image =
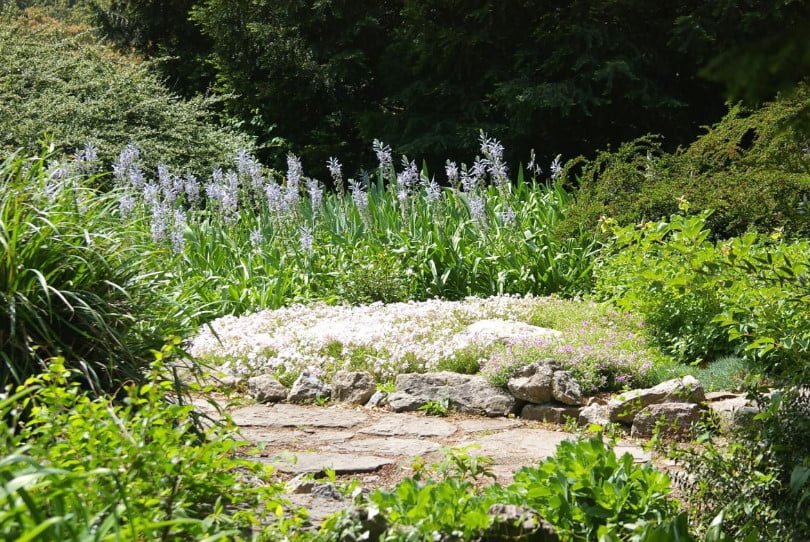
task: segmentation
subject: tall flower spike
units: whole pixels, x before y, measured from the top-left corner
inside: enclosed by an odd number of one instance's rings
[[[550,165],[551,177],[552,180],[557,180],[562,173],[561,154],[558,154]]]
[[[458,189],[459,187],[459,171],[457,166],[455,162],[453,162],[448,159],[446,162],[445,169],[446,175],[449,183],[453,188]]]
[[[264,239],[263,234],[260,228],[253,228],[250,233],[249,240],[252,246],[255,248],[259,247],[263,242]]]
[[[185,230],[187,225],[185,212],[181,209],[175,209],[173,215],[173,227],[170,236],[172,250],[176,253],[182,252],[185,247]]]
[[[284,195],[286,205],[291,208],[299,201],[300,184],[303,177],[303,169],[300,159],[290,152],[287,158],[287,182]]]
[[[190,174],[187,174],[184,179],[184,191],[187,202],[192,206],[198,206],[200,199],[200,186],[196,177]]]
[[[321,187],[319,182],[315,179],[308,178],[306,181],[307,189],[309,193],[310,197],[310,201],[313,214],[316,214],[321,205],[323,197],[323,190]]]
[[[313,249],[313,235],[312,231],[309,227],[303,226],[299,228],[299,238],[301,249],[305,252],[310,253]]]
[[[330,157],[327,161],[326,165],[328,170],[334,181],[336,190],[337,190],[338,194],[342,196],[344,192],[344,184],[343,177],[342,166],[338,159],[334,157]]]
[[[391,148],[383,143],[379,140],[375,139],[373,142],[373,148],[378,160],[380,170],[387,173],[393,166],[393,157]]]
[[[435,179],[431,179],[425,184],[426,197],[429,202],[435,202],[441,200],[441,189],[439,185],[435,181]]]

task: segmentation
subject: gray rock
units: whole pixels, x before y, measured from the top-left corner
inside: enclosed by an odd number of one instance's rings
[[[553,526],[542,518],[532,509],[526,506],[506,504],[493,504],[488,511],[491,521],[480,539],[484,540],[498,542],[516,541],[549,542],[559,542],[559,538]]]
[[[344,429],[351,428],[367,420],[369,416],[361,411],[335,407],[324,408],[315,406],[287,404],[282,403],[271,406],[257,405],[251,405],[234,410],[231,414],[235,423],[241,427],[252,426],[256,428],[286,427],[340,428]]]
[[[351,504],[345,500],[338,500],[309,493],[310,494],[291,494],[286,496],[290,501],[293,506],[306,509],[307,513],[307,523],[312,526],[316,527],[320,525],[330,516],[344,510]]]
[[[447,437],[457,432],[457,427],[447,421],[433,417],[418,417],[411,415],[403,415],[390,414],[380,419],[373,425],[360,429],[359,433],[383,436],[406,436],[423,438],[424,437]]]
[[[301,452],[286,453],[270,458],[257,458],[262,462],[268,463],[276,467],[279,471],[296,474],[303,473],[319,473],[331,468],[337,474],[350,474],[372,472],[386,465],[392,464],[396,460],[370,455],[366,455],[331,453]]]
[[[345,442],[333,444],[330,449],[341,452],[360,453],[371,453],[389,456],[396,456],[415,457],[440,450],[440,445],[436,443],[427,440],[390,437],[378,438],[353,439]]]
[[[595,403],[594,403],[582,408],[579,413],[578,422],[579,425],[586,426],[594,424],[597,425],[604,426],[610,423],[610,412],[606,405]]]
[[[330,387],[322,381],[316,376],[306,372],[303,372],[294,383],[286,399],[292,403],[302,403],[311,402],[321,398],[329,398],[331,393]]]
[[[653,404],[646,407],[634,417],[632,428],[630,436],[642,438],[651,437],[657,429],[667,436],[683,436],[689,434],[693,424],[699,421],[701,417],[701,409],[696,403],[668,402],[667,403]]]
[[[574,378],[566,371],[555,371],[552,380],[552,398],[560,402],[569,405],[582,405],[584,401],[581,388]]]
[[[439,372],[423,374],[410,373],[398,375],[396,379],[396,391],[388,397],[388,407],[397,412],[414,411],[430,401],[446,402],[451,409],[470,414],[484,414],[488,416],[504,416],[515,411],[515,401],[513,397],[488,382],[482,377],[474,375],[466,375],[450,372]]]
[[[388,393],[381,391],[375,391],[368,400],[365,405],[366,407],[373,408],[380,408],[384,407],[387,403],[388,399]]]
[[[543,405],[528,404],[524,406],[521,412],[521,417],[528,420],[534,420],[562,424],[569,418],[577,420],[580,413],[580,408],[578,407],[561,405],[553,403],[541,404]]]
[[[722,427],[727,430],[733,429],[734,427],[744,425],[750,422],[753,417],[760,410],[754,406],[744,395],[730,395],[730,394],[721,399],[710,402],[708,406],[714,413],[717,417]]]
[[[689,374],[680,379],[674,379],[663,382],[651,388],[646,389],[632,390],[611,399],[607,405],[610,413],[610,421],[619,422],[630,424],[638,413],[646,407],[655,404],[680,402],[685,403],[701,403],[705,401],[705,394],[702,386],[699,381]]]
[[[519,400],[537,404],[547,403],[552,399],[552,393],[553,377],[554,373],[559,367],[554,360],[549,359],[536,362],[523,367],[514,377],[510,378],[507,384],[509,391],[515,398]]]
[[[248,387],[251,395],[258,403],[273,403],[285,400],[288,394],[288,390],[272,376],[268,375],[259,375],[248,380]]]
[[[550,342],[557,341],[562,337],[562,333],[556,330],[535,326],[521,322],[497,319],[488,319],[475,322],[456,335],[453,340],[455,348],[463,348],[473,345],[485,347],[498,343],[507,343],[511,344],[538,341]]]
[[[310,494],[321,498],[341,501],[345,501],[344,497],[333,483],[329,482],[315,484],[311,489]]]
[[[338,371],[334,376],[332,383],[332,399],[339,402],[346,402],[359,405],[365,404],[374,394],[376,390],[375,383],[371,375],[366,372],[358,372]]]
[[[276,448],[300,448],[310,446],[314,444],[323,445],[339,442],[343,442],[354,437],[355,432],[320,428],[316,431],[314,428],[301,426],[295,429],[284,428],[276,426],[271,427],[243,426],[238,429],[241,437],[251,442],[266,446],[272,446]]]

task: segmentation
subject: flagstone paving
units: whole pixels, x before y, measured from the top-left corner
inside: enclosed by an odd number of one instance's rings
[[[414,458],[421,457],[428,464],[442,459],[442,448],[470,446],[472,453],[490,456],[494,460],[493,468],[500,482],[509,482],[514,472],[522,466],[533,464],[552,454],[559,443],[575,436],[554,425],[513,418],[480,418],[467,416],[431,417],[418,413],[395,414],[384,410],[334,405],[324,406],[283,404],[271,405],[255,404],[228,410],[244,439],[259,445],[257,460],[274,464],[281,473],[319,473],[328,470],[347,475],[374,472],[387,467],[377,481],[381,484],[393,483],[409,475]],[[621,441],[616,451],[631,453],[637,462],[648,462],[651,456],[634,441]]]
[[[358,480],[363,488],[389,487],[413,473],[412,466],[415,458],[420,458],[425,465],[441,461],[443,448],[471,446],[471,453],[490,456],[493,460],[492,471],[499,483],[509,483],[518,468],[536,463],[554,453],[558,443],[576,436],[556,425],[514,418],[489,418],[455,415],[444,418],[426,416],[420,413],[393,413],[380,409],[334,405],[321,406],[284,404],[268,405],[253,404],[246,406],[225,409],[239,428],[241,438],[257,445],[248,457],[274,466],[281,478],[289,480],[296,476],[320,474],[330,470],[343,479]],[[313,522],[318,523],[325,516],[351,504],[339,496],[291,490],[290,499],[295,504],[306,507]],[[651,461],[651,456],[636,441],[620,441],[616,447],[618,453],[628,452],[640,463]],[[194,404],[214,418],[217,412],[201,401]]]

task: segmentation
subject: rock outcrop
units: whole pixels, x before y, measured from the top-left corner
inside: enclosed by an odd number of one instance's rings
[[[395,390],[388,398],[388,407],[397,412],[413,411],[430,402],[446,403],[450,409],[472,414],[484,414],[488,416],[506,416],[515,410],[515,399],[507,393],[491,384],[481,376],[460,374],[451,372],[438,372],[422,374],[412,373],[398,375],[396,379]]]

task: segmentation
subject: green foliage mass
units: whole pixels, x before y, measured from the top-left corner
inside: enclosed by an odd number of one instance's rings
[[[486,465],[469,453],[454,451],[437,471],[440,476],[422,481],[416,478],[407,479],[390,490],[378,490],[369,495],[363,506],[382,516],[384,529],[380,539],[424,541],[435,540],[436,534],[455,537],[459,540],[484,540],[492,519],[487,513],[492,504],[516,504],[533,510],[549,522],[561,541],[616,541],[691,540],[685,516],[670,497],[670,478],[652,467],[636,465],[629,453],[618,458],[600,435],[587,440],[562,442],[553,455],[536,466],[524,467],[516,473],[514,482],[507,486],[493,485],[476,490],[476,479],[491,474]],[[356,523],[357,516],[345,514],[335,516],[325,523],[319,540],[353,540],[362,535],[363,526]]]
[[[163,251],[157,249],[135,228],[124,227],[114,216],[116,198],[91,187],[97,178],[75,170],[49,169],[45,158],[10,155],[0,166],[0,387],[12,382],[20,383],[43,369],[48,359],[59,355],[68,356],[71,364],[85,375],[85,383],[99,390],[114,391],[123,381],[139,379],[151,356],[149,350],[161,346],[165,334],[181,332],[184,313],[161,294],[166,284],[166,276],[156,263]],[[76,169],[84,166],[74,162]]]
[[[184,222],[170,227],[182,237],[183,245],[163,266],[172,271],[176,297],[206,313],[209,318],[316,299],[357,303],[421,300],[436,297],[449,299],[500,294],[574,295],[590,289],[592,254],[596,246],[590,235],[582,233],[566,239],[550,235],[563,216],[572,196],[561,188],[521,179],[512,186],[480,186],[471,192],[435,186],[428,195],[429,176],[410,166],[415,182],[402,199],[394,168],[380,169],[367,188],[360,183],[353,193],[328,192],[313,199],[311,188],[291,187],[289,177],[279,185],[273,178],[257,189],[248,175],[234,173],[239,186],[230,190],[238,197],[237,211],[230,213],[216,200],[190,205],[181,197],[166,204],[172,207],[165,216],[163,207],[146,203],[142,186],[130,192],[138,203],[130,219],[147,234],[153,223],[164,221],[174,209],[184,212]],[[266,197],[266,190],[284,192],[291,203],[283,210]],[[481,216],[474,214],[476,201],[482,205]]]
[[[5,13],[0,20],[0,149],[13,150],[24,148],[26,152],[38,152],[43,138],[49,137],[60,152],[70,155],[89,141],[97,147],[100,158],[108,165],[123,146],[133,142],[141,149],[145,166],[150,168],[162,163],[198,173],[207,173],[216,165],[230,161],[238,149],[252,147],[247,138],[216,126],[210,110],[211,100],[199,98],[186,101],[172,94],[153,73],[150,66],[117,53],[110,47],[98,42],[89,28],[61,23],[54,19],[30,11],[20,17]]]
[[[562,228],[595,227],[602,216],[613,218],[623,225],[646,220],[657,220],[676,212],[680,197],[689,200],[693,211],[715,210],[708,220],[714,236],[726,237],[743,234],[749,227],[763,232],[780,228],[790,235],[810,235],[810,157],[807,152],[810,135],[810,87],[802,84],[795,92],[755,110],[734,106],[726,116],[690,145],[673,153],[662,152],[660,139],[649,136],[624,144],[616,151],[603,151],[594,160],[568,163],[569,168],[581,167],[580,187],[576,203]]]
[[[777,235],[765,236],[752,233],[726,241],[711,241],[707,223],[709,211],[696,216],[674,215],[667,221],[615,228],[613,245],[601,257],[596,272],[598,294],[644,317],[649,335],[665,350],[684,362],[705,361],[734,353],[746,359],[766,372],[785,377],[806,377],[810,364],[810,325],[808,275],[810,271],[810,246],[807,241],[785,241]]]
[[[128,383],[121,391],[122,402],[114,403],[108,398],[89,399],[81,390],[74,375],[56,358],[48,371],[11,390],[11,394],[0,397],[0,451],[0,537],[4,540],[99,542],[123,540],[208,540],[269,540],[270,534],[298,521],[293,513],[286,520],[275,515],[283,504],[280,485],[270,482],[268,466],[233,457],[243,443],[231,437],[236,428],[225,422],[202,429],[193,406],[177,402],[174,383],[164,377],[167,369],[164,363],[174,347],[164,348],[142,385]]]
[[[753,388],[753,397],[762,410],[749,425],[741,427],[729,442],[725,439],[705,439],[696,446],[674,451],[673,455],[683,468],[683,474],[677,476],[693,523],[703,528],[718,514],[723,514],[725,530],[734,540],[753,540],[796,541],[810,538],[810,453],[810,395],[801,381],[765,396],[762,389]]]

